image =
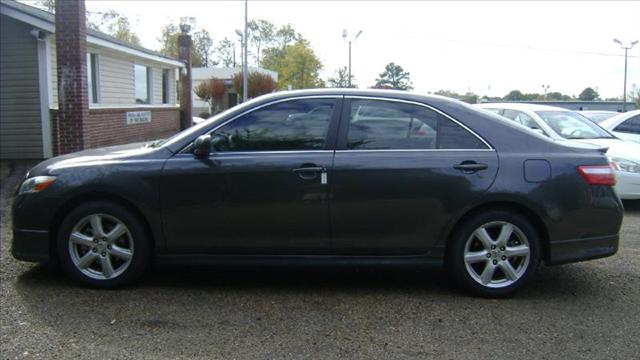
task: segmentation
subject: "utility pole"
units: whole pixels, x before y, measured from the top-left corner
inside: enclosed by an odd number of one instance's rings
[[[244,42],[243,75],[243,97],[242,102],[247,101],[248,95],[248,35],[248,0],[245,0],[245,10],[244,29],[243,44]]]
[[[621,41],[617,39],[613,39],[613,41],[621,46],[621,48],[625,50],[624,61],[624,69],[623,102],[623,112],[626,112],[626,95],[627,73],[627,61],[628,49],[629,51],[632,47],[638,43],[638,40],[631,42],[629,46],[624,46],[622,42]]]

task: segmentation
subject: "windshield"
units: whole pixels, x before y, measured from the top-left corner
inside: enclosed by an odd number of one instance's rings
[[[613,138],[608,132],[584,117],[583,116],[571,111],[536,111],[535,113],[541,117],[558,135],[567,139],[584,139],[607,138]]]

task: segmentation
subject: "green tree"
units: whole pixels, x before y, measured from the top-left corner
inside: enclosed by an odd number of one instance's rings
[[[202,66],[206,67],[213,66],[218,64],[218,62],[212,59],[213,53],[213,40],[207,30],[201,28],[201,30],[194,32],[192,37],[194,50],[201,58],[202,62]]]
[[[36,6],[46,11],[51,13],[55,13],[55,0],[39,0],[33,4]]]
[[[505,95],[503,99],[505,100],[512,101],[522,101],[526,100],[526,96],[520,91],[518,90],[512,90],[506,95]]]
[[[105,12],[101,13],[86,11],[87,28],[101,32],[114,37],[118,39],[135,45],[140,45],[140,39],[133,31],[129,20],[126,16],[114,10],[108,10]],[[51,13],[55,13],[55,0],[39,0],[33,5]]]
[[[600,97],[597,91],[590,87],[586,87],[579,95],[578,98],[579,100],[590,101],[596,100]]]
[[[341,67],[336,70],[333,77],[329,78],[327,82],[328,86],[334,88],[357,88],[357,84],[355,83],[355,79],[354,75],[351,75],[351,83],[349,86],[349,76],[347,67]]]
[[[276,29],[274,24],[266,20],[259,19],[249,21],[247,25],[249,30],[249,41],[255,48],[254,56],[256,64],[260,65],[261,63],[262,48],[270,45],[275,39]]]
[[[385,66],[385,70],[379,76],[376,80],[375,88],[382,88],[402,90],[412,90],[412,85],[410,79],[410,73],[405,71],[401,66],[391,62]]]
[[[235,66],[235,45],[232,41],[225,37],[218,45],[215,50],[216,55],[219,63],[221,63],[223,67],[228,67]]]
[[[571,100],[572,98],[571,96],[563,94],[559,92],[551,92],[546,94],[546,99],[549,100],[554,100],[558,101],[567,100]]]
[[[201,67],[213,64],[211,51],[213,44],[208,32],[204,29],[200,30],[196,30],[196,22],[194,18],[182,18],[179,23],[185,23],[189,25],[195,30],[192,37],[193,42],[191,52],[193,67]],[[177,41],[181,32],[178,25],[170,22],[161,28],[161,35],[158,39],[161,45],[159,51],[163,55],[176,58],[179,58],[179,49]]]
[[[434,93],[434,94],[448,97],[460,100],[471,104],[475,104],[479,102],[479,100],[480,96],[472,92],[468,92],[462,95],[450,90],[440,90]]]
[[[283,50],[289,45],[303,38],[299,33],[298,34],[295,30],[290,24],[286,25],[282,26],[275,32],[273,40],[277,47]]]
[[[103,13],[93,13],[89,12],[87,17],[88,21],[87,26],[91,29],[105,33],[123,41],[136,45],[140,45],[140,38],[132,31],[130,23],[127,17],[113,10],[109,10]]]
[[[319,77],[319,72],[323,66],[321,62],[311,47],[308,41],[300,38],[294,44],[288,45],[283,49],[273,47],[265,50],[262,62],[264,67],[277,72],[279,77],[278,86],[279,89],[285,89],[290,85],[295,89],[315,88],[324,87],[324,83]]]

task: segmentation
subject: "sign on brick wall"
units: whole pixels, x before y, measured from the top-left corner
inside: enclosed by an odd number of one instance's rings
[[[132,124],[149,123],[151,120],[151,111],[134,111],[132,112],[127,112],[126,115],[126,120],[127,124]]]

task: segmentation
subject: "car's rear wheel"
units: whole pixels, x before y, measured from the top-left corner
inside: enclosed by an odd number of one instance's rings
[[[448,254],[448,261],[449,269],[458,284],[465,289],[475,294],[490,297],[501,297],[510,296],[527,282],[535,272],[539,263],[540,255],[539,237],[534,227],[526,218],[512,211],[500,210],[490,210],[476,215],[465,221],[452,238]]]
[[[58,253],[62,266],[71,277],[87,285],[103,288],[112,288],[126,285],[131,283],[142,275],[148,264],[149,258],[149,239],[144,227],[138,216],[127,208],[115,203],[104,201],[85,203],[71,211],[62,222],[58,235]]]

